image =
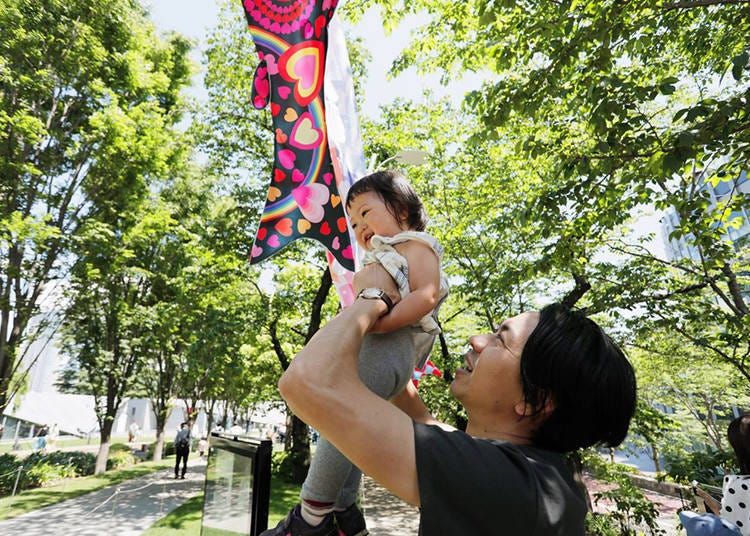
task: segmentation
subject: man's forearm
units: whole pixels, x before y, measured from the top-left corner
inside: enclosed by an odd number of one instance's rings
[[[306,423],[314,427],[359,468],[395,494],[411,504],[419,505],[419,497],[412,421],[403,413],[368,389],[359,378],[357,362],[363,338],[377,320],[388,309],[383,301],[360,298],[325,325],[295,358],[278,383],[280,392],[293,412]],[[381,287],[374,273],[368,272],[370,286]]]

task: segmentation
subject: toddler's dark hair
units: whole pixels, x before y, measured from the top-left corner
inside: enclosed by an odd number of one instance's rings
[[[399,224],[405,224],[411,230],[422,231],[426,229],[428,218],[423,204],[418,196],[404,176],[396,171],[385,170],[376,172],[366,176],[355,182],[350,188],[347,196],[346,207],[348,211],[353,200],[359,195],[371,191],[377,193],[388,209],[394,216]]]

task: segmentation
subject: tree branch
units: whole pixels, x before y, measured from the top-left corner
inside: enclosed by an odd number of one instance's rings
[[[322,309],[327,299],[332,283],[332,277],[329,269],[326,265],[322,270],[320,285],[313,300],[309,326],[305,339],[305,344],[310,341],[310,340],[320,327]]]
[[[704,288],[710,284],[709,282],[703,282],[686,286],[677,290],[667,293],[655,294],[649,297],[650,299],[657,300],[665,300],[677,295],[686,294],[690,293],[694,291],[699,290]]]
[[[729,264],[725,264],[722,268],[722,273],[727,277],[727,285],[735,305],[737,309],[742,316],[746,315],[750,313],[742,295],[742,290],[740,285],[738,284],[736,275]]]
[[[281,366],[284,371],[288,368],[289,364],[289,360],[281,345],[280,339],[278,338],[277,331],[277,319],[275,319],[270,322],[269,327],[269,333],[271,337],[273,347]]]
[[[591,285],[588,281],[586,277],[576,273],[572,273],[575,283],[575,287],[569,292],[566,295],[561,301],[562,305],[571,308],[576,304],[587,291],[591,289]]]

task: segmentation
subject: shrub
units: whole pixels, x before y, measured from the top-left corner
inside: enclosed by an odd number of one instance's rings
[[[128,445],[121,443],[112,443],[110,446],[110,454],[120,452],[132,452],[132,448]]]
[[[72,466],[66,465],[56,465],[43,460],[41,463],[38,463],[24,472],[21,479],[23,489],[42,487],[57,481],[75,476],[75,472]]]
[[[18,467],[22,467],[22,464],[17,457],[8,453],[0,455],[0,495],[9,495],[12,491],[16,480]]]
[[[131,466],[137,462],[137,458],[133,455],[132,450],[123,451],[122,449],[116,449],[113,453],[111,450],[106,465],[107,470],[121,468]]]
[[[272,460],[271,467],[272,473],[286,482],[294,484],[302,484],[306,476],[309,465],[309,458],[301,459],[303,456],[293,454],[295,453],[284,451],[272,452]]]
[[[175,455],[175,449],[174,445],[172,441],[165,441],[162,452],[162,457],[166,457],[168,456]],[[153,459],[156,442],[148,444],[147,446],[145,459]]]
[[[73,476],[86,476],[94,473],[96,459],[96,455],[88,452],[76,451],[57,451],[44,455],[39,455],[35,453],[26,458],[25,463],[28,467],[29,462],[33,462],[32,466],[41,463],[47,463],[52,465],[71,468],[73,472]]]
[[[706,450],[700,450],[689,452],[683,452],[678,456],[665,452],[665,461],[666,473],[676,481],[686,485],[693,480],[706,484],[721,486],[724,472],[723,468],[731,470],[736,469],[736,460],[734,454],[728,451],[721,451],[710,448]]]

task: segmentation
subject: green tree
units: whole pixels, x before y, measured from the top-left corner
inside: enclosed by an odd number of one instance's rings
[[[365,0],[348,4],[355,15],[372,4],[381,6],[391,26],[411,12],[424,11],[431,17],[394,65],[395,72],[413,66],[422,71],[439,70],[453,77],[464,71],[489,70],[490,80],[467,97],[466,104],[483,122],[470,143],[489,144],[497,151],[506,153],[511,169],[524,171],[515,185],[526,194],[506,206],[514,228],[522,231],[531,247],[525,249],[518,265],[526,280],[541,282],[553,297],[597,311],[627,311],[628,325],[644,334],[659,328],[676,329],[686,340],[715,354],[749,380],[750,328],[747,299],[747,245],[728,241],[728,230],[741,224],[750,202],[746,189],[741,187],[750,152],[747,104],[750,88],[747,39],[750,5],[731,1],[654,3],[645,1],[481,2],[448,3],[431,0],[409,2]],[[627,227],[638,213],[674,207],[680,220],[671,238],[683,238],[695,251],[693,258],[668,259],[654,252],[648,238],[627,233]],[[724,182],[729,195],[713,204],[707,186]],[[506,295],[516,290],[505,283]]]
[[[114,219],[129,198],[144,195],[145,177],[165,173],[174,150],[169,126],[179,120],[178,90],[189,80],[188,43],[175,35],[164,41],[157,37],[140,4],[132,0],[51,1],[41,4],[24,0],[9,0],[0,6],[0,26],[4,29],[0,42],[0,314],[0,411],[21,386],[14,380],[26,365],[19,359],[21,350],[45,325],[30,322],[39,312],[40,301],[51,283],[64,277],[72,258],[68,249],[91,217]]]

